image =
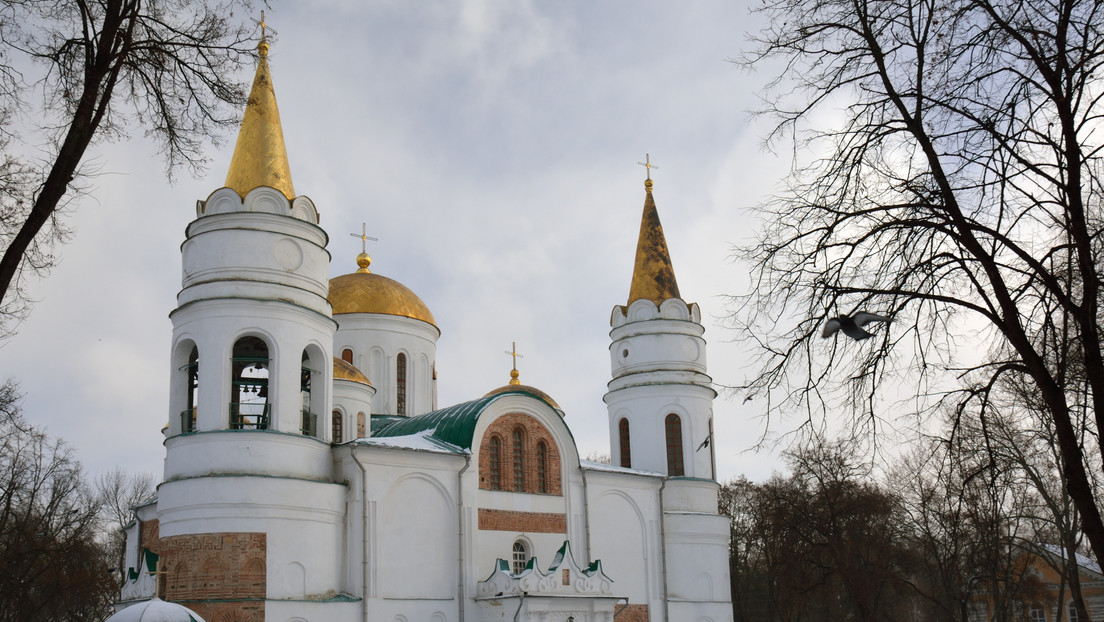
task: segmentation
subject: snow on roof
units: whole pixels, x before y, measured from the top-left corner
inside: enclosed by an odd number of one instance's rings
[[[437,429],[433,428],[411,434],[400,436],[363,438],[355,440],[353,444],[385,447],[411,450],[453,454],[460,453],[467,453],[467,451],[450,443],[440,440],[434,436]]]
[[[581,468],[595,471],[599,471],[656,477],[666,477],[663,473],[653,471],[616,466],[606,463],[595,462],[583,459],[579,459]]]
[[[1098,574],[1102,574],[1101,568],[1100,564],[1094,561],[1090,558],[1075,552],[1075,559],[1078,565],[1082,568],[1089,570]],[[1039,546],[1050,554],[1062,560],[1066,559],[1064,547],[1052,544],[1040,544]]]
[[[203,622],[205,620],[193,611],[179,604],[166,602],[155,597],[149,600],[127,607],[109,617],[106,622]]]

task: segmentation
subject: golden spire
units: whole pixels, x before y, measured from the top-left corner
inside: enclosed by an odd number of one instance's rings
[[[256,187],[267,186],[280,190],[290,201],[295,197],[278,110],[267,59],[269,48],[265,32],[266,25],[262,14],[260,25],[262,30],[261,39],[257,47],[258,61],[256,73],[237,140],[225,185],[243,197]]]
[[[650,178],[650,170],[657,167],[650,164],[650,159],[645,163],[640,163],[648,168],[648,177],[645,182],[646,195],[639,236],[634,269],[627,306],[640,299],[651,300],[657,305],[668,299],[681,298],[679,292],[670,257],[652,193],[653,182]]]
[[[521,357],[523,356],[516,352],[516,342],[512,342],[512,350],[504,352],[512,356],[513,367],[510,373],[511,380],[507,383],[510,385],[521,385],[519,378],[519,372],[517,369],[516,364],[517,358]]]

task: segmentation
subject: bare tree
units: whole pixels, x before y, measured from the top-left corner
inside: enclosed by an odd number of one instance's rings
[[[102,526],[102,538],[105,548],[113,557],[113,566],[120,582],[126,576],[125,551],[126,541],[123,529],[135,518],[135,507],[151,498],[154,494],[155,477],[150,473],[130,473],[119,466],[110,471],[100,474],[95,481],[96,496],[100,507]]]
[[[1035,499],[1033,507],[1024,507],[1025,518],[1033,523],[1031,541],[1020,543],[1021,548],[1052,567],[1062,579],[1058,602],[1065,602],[1063,595],[1067,585],[1074,604],[1082,619],[1090,619],[1081,589],[1078,553],[1082,538],[1077,512],[1068,494],[1061,464],[1062,460],[1054,429],[1043,405],[1031,385],[1007,383],[1003,395],[1005,403],[996,417],[989,417],[988,438],[992,463],[1004,465],[1016,477],[1022,480],[1032,489]],[[1079,441],[1084,448],[1086,428],[1078,425]],[[1073,373],[1067,372],[1067,377],[1076,376],[1079,365],[1071,365]],[[1098,491],[1098,485],[1090,472],[1090,483]]]
[[[51,246],[68,235],[58,212],[71,202],[80,188],[81,165],[86,149],[97,140],[118,138],[135,125],[159,140],[170,174],[181,164],[195,170],[203,166],[202,146],[216,135],[217,128],[237,120],[233,113],[244,99],[244,88],[234,80],[239,65],[248,59],[248,28],[238,22],[233,11],[249,5],[251,0],[5,0],[0,3],[0,250],[0,322],[7,324],[25,314],[29,306],[22,286],[28,274],[41,274],[52,266]],[[33,143],[42,154],[35,158],[14,147]]]
[[[912,595],[905,582],[907,557],[899,505],[894,495],[873,481],[869,467],[855,453],[855,444],[819,442],[786,455],[793,472],[788,476],[776,475],[761,485],[741,480],[722,487],[721,510],[733,519],[730,555],[735,620],[821,621],[825,620],[912,620]]]
[[[953,405],[956,421],[973,420],[984,434],[1002,378],[1033,386],[1054,429],[1066,486],[1097,559],[1104,559],[1104,519],[1088,473],[1102,471],[1100,440],[1104,435],[1104,345],[1101,334],[1103,200],[1101,178],[1104,41],[1104,1],[1093,0],[766,0],[763,8],[770,21],[749,64],[781,59],[786,67],[768,98],[768,110],[778,121],[776,137],[791,136],[815,158],[796,166],[789,191],[765,207],[767,226],[760,243],[748,250],[758,280],[737,311],[749,339],[762,346],[762,367],[748,385],[758,393],[773,389],[775,413],[804,409],[809,418],[846,402],[865,425],[876,428],[891,412],[918,412],[918,427],[942,406]],[[869,310],[894,320],[864,342],[820,338],[820,325],[830,316]],[[1054,348],[1075,353],[1083,366],[1083,383],[1071,382]],[[891,404],[903,394],[922,396],[906,407]]]
[[[731,594],[735,620],[772,620],[770,600],[770,588],[771,578],[766,571],[763,554],[763,542],[757,527],[759,518],[758,503],[760,486],[744,477],[723,484],[719,492],[719,512],[730,519],[729,565]]]
[[[17,399],[0,407],[10,417],[0,418],[0,622],[97,622],[104,618],[118,587],[108,572],[108,557],[96,539],[100,506],[86,483],[79,463],[73,460],[68,447],[60,441],[54,440],[22,421]]]

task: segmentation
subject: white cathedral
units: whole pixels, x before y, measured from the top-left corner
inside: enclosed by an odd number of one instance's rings
[[[257,71],[225,185],[199,203],[182,247],[182,287],[171,319],[173,327],[164,477],[156,497],[140,507],[126,531],[128,576],[112,620],[177,619],[213,622],[397,622],[499,620],[627,622],[732,621],[728,560],[729,524],[719,513],[711,419],[714,390],[708,374],[699,306],[681,300],[648,179],[629,298],[612,309],[608,409],[612,466],[581,460],[563,411],[548,394],[519,382],[515,365],[510,384],[458,405],[437,406],[435,361],[438,320],[408,287],[369,270],[370,258],[362,252],[355,272],[328,280],[327,237],[311,199],[294,192],[267,60],[268,43],[261,41]]]

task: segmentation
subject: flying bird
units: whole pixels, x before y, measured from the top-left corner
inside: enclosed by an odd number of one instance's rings
[[[826,322],[821,337],[826,338],[831,337],[839,331],[857,341],[864,340],[874,335],[866,331],[862,327],[872,322],[882,322],[889,323],[891,318],[866,312],[860,311],[851,316],[841,315],[830,319]]]
[[[696,451],[699,451],[709,446],[711,438],[711,434],[705,438],[705,439],[698,447]]]

